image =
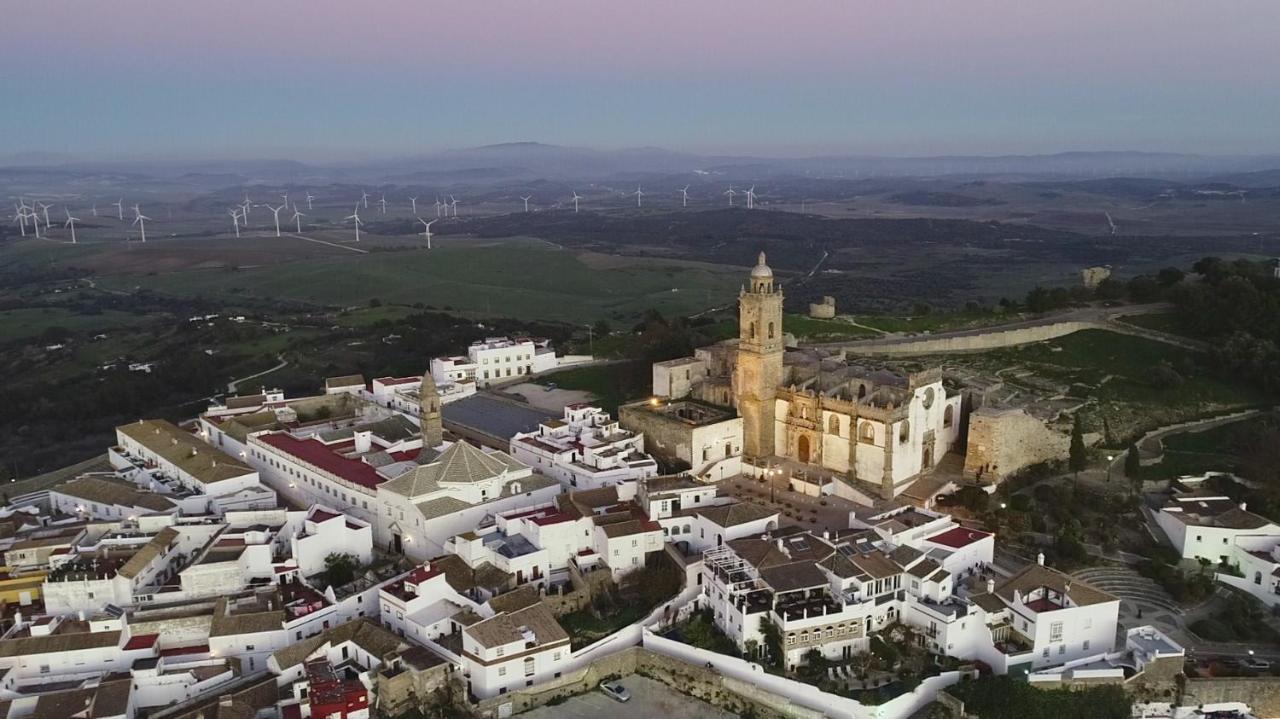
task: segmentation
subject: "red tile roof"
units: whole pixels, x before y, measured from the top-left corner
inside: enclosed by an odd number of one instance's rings
[[[259,441],[298,459],[351,482],[371,489],[385,481],[374,468],[360,460],[346,458],[336,452],[333,447],[327,446],[315,439],[298,439],[284,432],[275,432],[258,436]]]
[[[990,533],[962,527],[955,527],[939,534],[927,538],[927,541],[958,549],[969,545],[990,536]]]
[[[132,636],[124,646],[124,650],[134,650],[150,648],[155,645],[159,637],[157,633],[143,634]]]

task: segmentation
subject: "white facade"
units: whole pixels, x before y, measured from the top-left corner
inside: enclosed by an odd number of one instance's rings
[[[1214,563],[1230,562],[1234,554],[1237,537],[1263,535],[1280,538],[1280,526],[1248,510],[1244,503],[1237,504],[1226,495],[1195,494],[1172,497],[1155,515],[1158,524],[1184,559],[1204,559]]]
[[[618,422],[600,408],[585,404],[573,404],[565,407],[563,419],[543,421],[536,430],[511,437],[510,454],[518,460],[574,489],[594,489],[656,476],[658,471],[656,460],[644,453],[644,435],[619,428]]]
[[[330,508],[318,505],[312,507],[298,532],[290,538],[293,559],[303,577],[311,577],[326,570],[325,560],[331,554],[351,554],[361,566],[367,566],[373,562],[373,535],[371,525]]]
[[[524,338],[491,337],[468,346],[467,357],[454,356],[432,359],[431,364],[431,374],[438,384],[472,381],[479,387],[486,387],[495,383],[515,380],[552,369],[557,366],[556,357],[547,340]]]

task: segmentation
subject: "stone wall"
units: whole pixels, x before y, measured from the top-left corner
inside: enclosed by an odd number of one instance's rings
[[[1225,702],[1243,702],[1249,705],[1257,717],[1273,717],[1280,716],[1280,677],[1224,677],[1222,678],[1191,678],[1186,680],[1184,692],[1180,704],[1184,706],[1197,706],[1201,704]]]
[[[452,664],[442,663],[425,669],[419,670],[408,668],[395,672],[377,674],[376,688],[377,706],[381,715],[394,717],[415,708],[420,708],[434,700],[436,691],[444,688],[452,678]],[[459,684],[457,690],[459,695],[465,694],[465,688]]]
[[[963,477],[986,484],[994,484],[1025,467],[1042,462],[1065,458],[1069,450],[1070,438],[1063,433],[1047,427],[1044,423],[1021,410],[983,408],[973,411],[969,418],[968,436]]]
[[[697,698],[737,715],[751,714],[762,719],[818,719],[822,715],[793,706],[786,715],[768,707],[769,700],[786,701],[777,697],[755,697],[764,690],[740,681],[725,677],[714,671],[658,654],[637,646],[595,660],[584,669],[567,673],[560,678],[526,690],[512,692],[482,701],[475,706],[475,714],[486,719],[507,714],[514,715],[593,690],[606,678],[638,674],[658,681],[677,691]]]
[[[836,313],[836,305],[834,297],[828,296],[824,296],[820,302],[809,304],[809,316],[814,318],[825,319],[831,319],[835,317]]]
[[[1086,321],[1065,321],[1010,329],[975,330],[967,333],[947,336],[867,341],[848,343],[847,352],[857,355],[881,355],[894,356],[973,352],[977,352],[1053,339],[1088,329],[1116,329],[1102,323]]]

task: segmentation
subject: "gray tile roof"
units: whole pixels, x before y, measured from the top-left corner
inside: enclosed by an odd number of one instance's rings
[[[385,489],[410,498],[425,496],[441,489],[443,484],[464,484],[490,480],[508,472],[528,469],[506,453],[498,451],[487,453],[463,441],[457,441],[427,465],[421,465],[380,486]]]

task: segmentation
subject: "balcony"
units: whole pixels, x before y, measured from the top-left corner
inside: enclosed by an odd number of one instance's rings
[[[839,613],[843,610],[843,606],[827,598],[822,598],[776,606],[775,613],[785,622],[796,621],[813,618],[817,618]]]

